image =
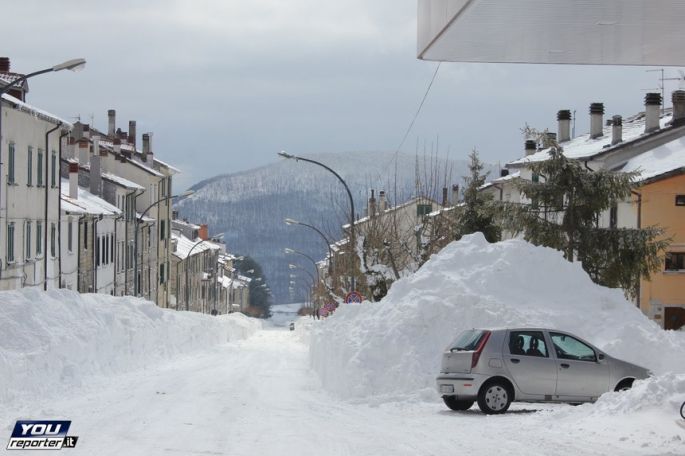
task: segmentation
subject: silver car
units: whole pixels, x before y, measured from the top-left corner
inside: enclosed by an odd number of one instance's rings
[[[440,375],[436,379],[438,392],[451,410],[467,410],[477,401],[480,409],[487,414],[498,414],[506,412],[512,401],[523,402],[558,402],[575,403],[592,402],[605,392],[629,389],[635,379],[646,379],[651,373],[646,369],[612,357],[582,339],[563,331],[535,328],[517,329],[474,329],[463,331],[446,349],[443,355]]]

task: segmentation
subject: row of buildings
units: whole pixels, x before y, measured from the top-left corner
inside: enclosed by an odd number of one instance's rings
[[[177,219],[173,210],[173,178],[180,170],[155,156],[151,133],[137,134],[135,121],[129,121],[127,132],[117,127],[116,112],[109,109],[107,131],[102,131],[81,122],[72,123],[26,103],[28,88],[26,81],[16,84],[23,75],[10,71],[9,59],[0,57],[0,88],[14,84],[2,97],[0,108],[1,131],[0,146],[0,291],[26,287],[65,288],[85,293],[104,293],[118,296],[129,295],[145,297],[161,307],[212,313],[225,313],[244,310],[248,306],[250,278],[238,275],[233,264],[236,259],[218,239],[208,239],[206,226],[196,226]]]
[[[649,93],[644,98],[644,111],[624,119],[620,114],[605,119],[605,106],[601,103],[590,104],[590,132],[577,137],[571,135],[571,111],[561,109],[557,115],[557,133],[546,133],[552,143],[561,147],[566,157],[580,162],[590,171],[607,170],[637,174],[632,197],[605,211],[597,222],[601,228],[638,228],[658,226],[665,230],[665,238],[670,239],[669,247],[663,254],[661,268],[648,279],[642,278],[636,304],[649,317],[666,329],[677,329],[685,325],[685,90],[672,92],[672,108],[665,108],[661,94]],[[367,215],[355,222],[359,257],[358,290],[363,288],[369,298],[384,296],[383,283],[393,282],[404,271],[415,269],[422,262],[426,240],[444,236],[446,226],[454,223],[453,210],[460,205],[459,187],[454,185],[451,194],[444,188],[441,202],[423,197],[414,198],[400,205],[390,207],[383,191],[376,200],[373,190],[368,202]],[[489,193],[495,201],[529,205],[519,186],[520,182],[545,178],[533,174],[531,165],[549,159],[549,149],[543,141],[527,139],[519,157],[509,162],[501,171],[501,175],[482,186],[479,191]],[[344,275],[349,263],[346,255],[348,241],[345,239],[330,246],[332,252],[319,265],[319,274],[326,279],[329,287],[338,285],[329,275]],[[349,224],[342,228],[349,234]],[[340,288],[350,287],[346,282]]]

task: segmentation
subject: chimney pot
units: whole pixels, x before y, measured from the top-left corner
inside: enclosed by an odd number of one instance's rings
[[[525,155],[528,156],[534,154],[537,150],[537,146],[535,141],[533,140],[526,140],[525,143]]]
[[[0,57],[0,72],[6,73],[10,72],[10,59],[7,57]]]
[[[505,177],[509,175],[509,170],[505,168],[500,170],[500,177]]]
[[[659,130],[659,121],[660,109],[662,98],[659,93],[647,93],[645,96],[645,133],[648,133]]]
[[[676,127],[678,126],[685,125],[685,90],[677,90],[672,93],[673,115],[672,126]]]
[[[79,167],[78,163],[69,162],[69,196],[71,199],[78,200],[78,177]]]
[[[622,142],[622,117],[619,115],[614,115],[612,118],[612,139],[611,144],[614,145]]]
[[[604,107],[603,103],[592,103],[590,106],[591,123],[590,130],[590,138],[594,139],[603,136],[603,121]]]
[[[456,205],[458,203],[459,199],[459,185],[457,184],[453,184],[452,187],[452,205]]]
[[[115,128],[116,120],[115,122],[116,116],[116,112],[114,109],[110,109],[109,111],[108,109],[108,136],[113,138],[115,136],[116,132],[116,126]]]
[[[136,143],[136,122],[135,120],[131,120],[130,122],[129,120],[129,127],[128,142],[134,146],[135,149]]]
[[[558,135],[557,133],[558,142],[563,142],[568,141],[572,138],[570,138],[571,110],[561,110],[557,112],[558,128]]]
[[[447,187],[443,187],[442,192],[442,205],[443,207],[447,207],[448,203],[448,189]]]

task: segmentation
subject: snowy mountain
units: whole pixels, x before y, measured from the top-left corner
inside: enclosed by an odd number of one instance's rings
[[[196,223],[208,223],[210,234],[223,232],[228,248],[233,252],[254,257],[262,265],[277,303],[289,302],[302,296],[305,281],[298,280],[296,296],[289,296],[287,289],[290,278],[289,263],[298,263],[313,273],[311,262],[300,256],[286,255],[283,248],[289,247],[303,252],[318,261],[325,256],[327,248],[320,236],[310,228],[285,225],[284,218],[290,218],[316,226],[332,240],[340,239],[340,226],[347,221],[349,210],[348,198],[342,184],[329,172],[313,164],[291,160],[282,160],[273,164],[243,172],[218,176],[193,185],[194,194],[178,203],[180,216]],[[352,152],[348,153],[322,154],[306,156],[331,167],[344,178],[352,192],[358,217],[364,217],[370,189],[386,191],[390,204],[400,203],[416,195],[417,184],[437,200],[441,200],[442,186],[461,185],[468,169],[466,160],[449,160],[432,156],[397,154],[390,152]]]

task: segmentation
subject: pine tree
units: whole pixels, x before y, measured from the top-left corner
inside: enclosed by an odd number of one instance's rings
[[[483,174],[484,165],[479,159],[477,150],[473,150],[469,156],[470,160],[469,168],[470,175],[464,177],[466,186],[464,192],[464,204],[460,211],[456,225],[455,239],[459,239],[465,235],[477,232],[482,232],[486,239],[490,242],[498,242],[501,238],[501,229],[495,222],[495,207],[492,195],[479,190],[486,183],[487,173]]]
[[[562,251],[568,261],[581,260],[584,269],[596,283],[614,288],[621,287],[629,298],[635,298],[638,294],[640,277],[647,277],[660,266],[659,255],[669,242],[663,239],[663,229],[654,226],[640,229],[599,227],[598,220],[603,212],[630,198],[635,174],[614,172],[605,170],[592,171],[578,161],[568,159],[558,145],[552,144],[549,159],[532,165],[533,179],[519,184],[523,194],[530,200],[530,204],[509,208],[507,229],[515,233],[522,232],[526,240],[535,244],[551,247]]]
[[[236,269],[243,275],[252,279],[249,284],[249,305],[258,312],[256,316],[263,318],[269,318],[271,315],[270,309],[271,303],[271,297],[267,289],[266,278],[263,273],[261,265],[256,260],[249,256],[245,256],[242,260],[236,260],[235,265]]]

